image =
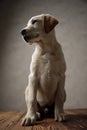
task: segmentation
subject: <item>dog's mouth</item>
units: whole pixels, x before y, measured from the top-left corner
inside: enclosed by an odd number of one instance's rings
[[[29,36],[24,36],[24,40],[27,42],[29,42]]]
[[[35,41],[33,40],[39,37],[39,34],[37,34],[34,36],[25,35],[23,36],[25,41],[28,42]]]
[[[26,42],[31,43],[32,41],[32,43],[37,41],[38,37],[39,37],[39,33],[37,32],[33,33],[35,32],[30,33],[32,32],[28,33],[30,32],[26,29],[23,29],[21,32],[21,33],[23,37]]]

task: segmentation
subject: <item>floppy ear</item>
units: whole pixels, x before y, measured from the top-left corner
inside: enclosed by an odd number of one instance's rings
[[[45,15],[44,18],[44,28],[46,33],[48,33],[59,23],[57,19],[56,19],[50,15]]]

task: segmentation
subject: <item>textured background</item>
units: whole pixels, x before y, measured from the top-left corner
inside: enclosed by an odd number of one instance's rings
[[[26,87],[28,79],[30,60],[34,49],[34,45],[30,46],[29,45],[25,43],[20,34],[20,30],[26,25],[29,18],[35,15],[43,13],[49,13],[53,15],[58,19],[60,23],[56,28],[56,33],[57,39],[60,43],[62,46],[65,57],[67,63],[66,82],[67,100],[65,104],[65,108],[83,108],[87,107],[87,0],[34,0],[4,0],[0,1],[0,109],[3,110],[21,110],[26,108],[26,105],[24,99],[24,91]]]

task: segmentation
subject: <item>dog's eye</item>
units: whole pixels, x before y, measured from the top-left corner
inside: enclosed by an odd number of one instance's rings
[[[34,20],[33,19],[32,24],[34,24],[39,21],[36,20]]]

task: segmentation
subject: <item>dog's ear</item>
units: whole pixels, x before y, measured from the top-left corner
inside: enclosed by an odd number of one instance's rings
[[[57,19],[56,20],[53,16],[46,14],[48,15],[44,15],[44,29],[46,33],[48,33],[59,23]]]

